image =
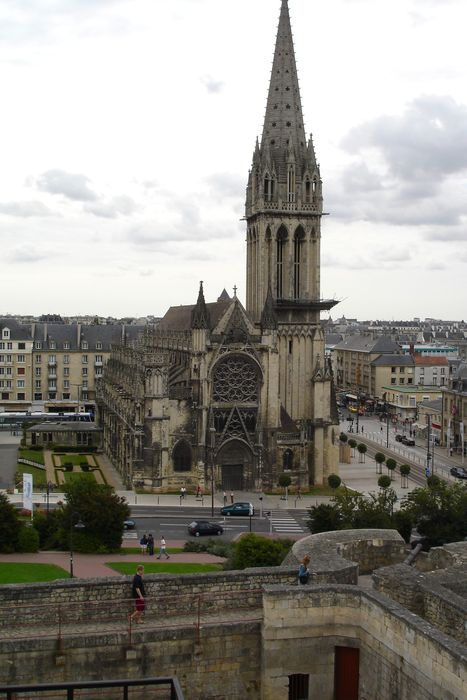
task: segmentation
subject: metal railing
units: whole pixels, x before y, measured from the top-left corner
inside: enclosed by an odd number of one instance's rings
[[[0,698],[7,700],[26,700],[30,698],[42,698],[46,700],[62,698],[69,700],[88,698],[92,700],[96,698],[108,698],[114,700],[131,700],[131,698],[164,698],[168,700],[185,700],[177,677],[156,677],[135,680],[131,679],[124,679],[97,681],[72,682],[0,686]]]

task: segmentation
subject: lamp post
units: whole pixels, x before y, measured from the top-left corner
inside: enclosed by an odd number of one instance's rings
[[[46,509],[47,517],[49,514],[49,497],[50,493],[54,488],[54,484],[50,481],[48,481],[46,487]]]
[[[215,436],[216,430],[214,426],[211,426],[209,430],[210,430],[210,445],[211,479],[211,516],[214,517],[214,456]]]
[[[81,520],[80,514],[76,512],[72,512],[70,519],[70,578],[74,578],[73,563],[73,530],[76,529],[80,530],[85,528],[84,524]],[[75,516],[79,519],[74,523]]]

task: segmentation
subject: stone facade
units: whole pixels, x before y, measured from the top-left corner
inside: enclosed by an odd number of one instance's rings
[[[322,484],[330,473],[338,472],[338,419],[331,368],[325,358],[324,335],[319,312],[332,308],[336,301],[320,299],[320,250],[322,206],[322,184],[311,138],[306,141],[287,1],[282,4],[263,136],[254,153],[246,197],[247,245],[247,308],[223,291],[217,302],[206,303],[202,282],[196,305],[171,307],[156,329],[149,329],[137,343],[115,348],[98,391],[98,408],[104,431],[104,447],[129,488],[135,482],[157,489],[204,488],[219,487],[236,491],[277,487],[279,473],[289,471],[294,485],[305,489],[311,484]]]

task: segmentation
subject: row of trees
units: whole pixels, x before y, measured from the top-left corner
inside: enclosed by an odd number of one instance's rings
[[[312,533],[347,529],[372,528],[397,529],[407,543],[414,527],[425,540],[427,546],[438,546],[446,543],[463,540],[467,537],[467,486],[462,484],[448,484],[435,477],[431,477],[428,481],[427,487],[414,489],[401,504],[397,511],[394,507],[398,497],[391,487],[381,489],[379,493],[366,496],[346,489],[335,494],[331,503],[314,506],[309,509],[308,527]]]
[[[70,529],[74,527],[78,519],[84,526],[81,530],[73,530],[73,546],[75,551],[86,553],[104,553],[120,551],[124,520],[130,515],[129,507],[125,500],[117,495],[111,487],[86,480],[76,480],[65,485],[64,490],[66,500],[55,509],[48,512],[34,512],[32,520],[23,520],[4,494],[0,494],[0,552],[5,553],[18,551],[29,552],[41,549],[51,549],[66,550],[70,543]]]

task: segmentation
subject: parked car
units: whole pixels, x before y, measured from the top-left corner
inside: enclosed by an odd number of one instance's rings
[[[463,467],[452,467],[450,470],[451,475],[457,478],[466,479],[467,479],[467,469]]]
[[[136,525],[135,521],[132,519],[128,518],[124,520],[123,526],[124,530],[134,529]]]
[[[395,437],[395,441],[400,442],[402,442],[404,437],[406,437],[402,434],[396,434]]]
[[[214,523],[207,521],[192,521],[188,526],[188,530],[189,534],[197,537],[203,535],[222,535],[224,531],[222,527],[216,523]]]
[[[221,510],[221,515],[227,515],[250,516],[254,515],[254,508],[252,504],[248,502],[237,502],[227,506],[224,506]]]
[[[415,446],[415,440],[412,438],[405,436],[403,436],[400,442],[406,446],[411,446],[411,447]]]

